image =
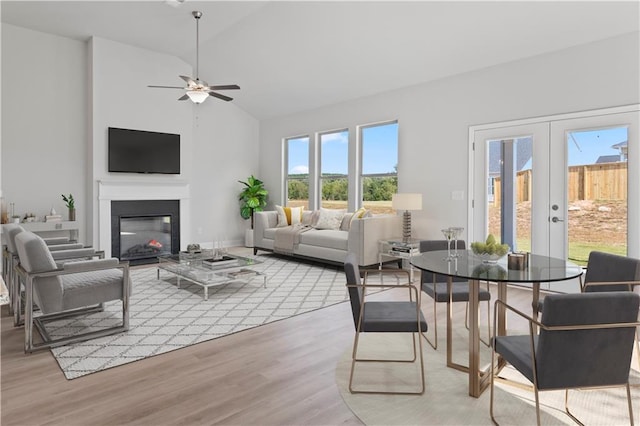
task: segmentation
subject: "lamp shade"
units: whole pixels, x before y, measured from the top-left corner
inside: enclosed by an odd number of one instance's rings
[[[194,103],[199,104],[205,101],[209,95],[208,92],[195,90],[191,90],[186,93],[188,96]]]
[[[392,195],[392,208],[396,210],[422,210],[422,194],[418,193],[398,193]]]

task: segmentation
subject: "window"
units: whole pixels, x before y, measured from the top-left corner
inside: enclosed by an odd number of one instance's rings
[[[360,182],[362,206],[370,210],[374,213],[393,213],[391,205],[392,194],[397,193],[398,183],[397,175],[398,153],[398,121],[360,127],[361,153],[361,182]]]
[[[391,204],[392,194],[397,193],[398,183],[397,171],[398,157],[398,122],[394,120],[371,124],[356,126],[358,138],[350,137],[350,130],[346,128],[303,135],[285,137],[282,141],[282,197],[281,204],[294,207],[302,206],[307,210],[314,210],[322,207],[330,209],[345,209],[352,211],[363,206],[375,214],[386,213],[394,213]]]
[[[319,134],[320,148],[320,182],[321,206],[325,208],[338,209],[347,209],[348,205],[348,165],[349,139],[347,130],[336,131]]]
[[[302,206],[306,209],[309,209],[309,136],[290,138],[285,140],[286,148],[287,167],[286,184],[286,205],[292,207]]]

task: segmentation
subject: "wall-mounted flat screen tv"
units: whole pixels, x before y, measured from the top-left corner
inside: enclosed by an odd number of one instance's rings
[[[180,174],[180,134],[175,134],[117,128],[108,127],[108,172],[139,173]]]

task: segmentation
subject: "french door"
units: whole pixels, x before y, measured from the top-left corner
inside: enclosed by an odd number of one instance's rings
[[[624,107],[485,126],[475,126],[470,129],[471,154],[469,236],[471,241],[483,240],[490,233],[512,248],[569,260],[585,265],[589,251],[596,250],[640,257],[640,164],[639,105],[629,107]]]

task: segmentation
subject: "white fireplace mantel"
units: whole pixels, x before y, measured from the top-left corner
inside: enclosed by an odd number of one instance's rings
[[[144,200],[180,200],[180,248],[184,249],[182,241],[190,241],[190,185],[185,181],[131,181],[109,180],[98,180],[98,198],[99,210],[98,214],[99,228],[99,240],[97,246],[104,250],[106,258],[111,256],[111,201]]]

